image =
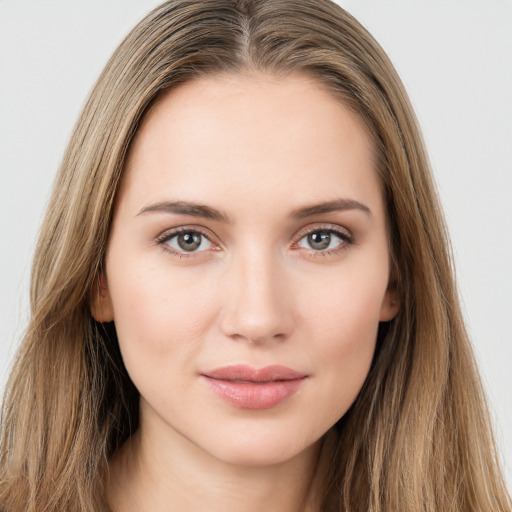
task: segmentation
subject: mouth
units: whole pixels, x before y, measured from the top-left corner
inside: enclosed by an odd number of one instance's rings
[[[202,378],[212,391],[223,400],[238,408],[258,410],[259,409],[270,409],[285,401],[298,392],[300,387],[308,376],[305,374],[283,366],[270,366],[258,369],[243,365],[235,365],[220,368],[201,374]]]

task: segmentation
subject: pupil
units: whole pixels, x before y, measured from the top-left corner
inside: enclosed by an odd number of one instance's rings
[[[322,250],[328,247],[330,243],[331,239],[331,234],[326,231],[318,231],[308,235],[308,242],[312,248],[318,250]]]
[[[196,233],[183,233],[178,236],[178,244],[180,248],[186,251],[193,251],[199,247],[201,243],[201,235]]]

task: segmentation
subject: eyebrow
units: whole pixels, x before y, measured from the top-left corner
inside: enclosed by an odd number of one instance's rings
[[[164,201],[146,206],[141,209],[137,216],[153,212],[162,213],[178,214],[208,219],[225,223],[231,223],[231,220],[227,214],[221,211],[206,205],[183,201]],[[355,200],[349,199],[337,199],[334,200],[303,207],[293,210],[290,216],[294,219],[298,220],[317,215],[339,211],[353,210],[358,209],[371,217],[372,213],[369,207]]]
[[[137,215],[140,215],[153,212],[163,213],[178,214],[209,219],[212,220],[226,223],[230,223],[230,219],[224,212],[205,205],[182,201],[163,201],[143,207]]]
[[[353,210],[355,209],[363,212],[372,217],[372,213],[369,207],[353,199],[337,199],[334,200],[299,208],[292,212],[291,217],[297,219],[303,219],[311,216],[340,211]]]

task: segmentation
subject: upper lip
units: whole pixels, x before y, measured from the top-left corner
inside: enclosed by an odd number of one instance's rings
[[[202,373],[202,375],[216,380],[233,381],[258,382],[267,382],[293,380],[305,378],[307,375],[287,367],[279,365],[274,365],[261,368],[254,368],[247,365],[232,365],[218,368],[207,372]]]

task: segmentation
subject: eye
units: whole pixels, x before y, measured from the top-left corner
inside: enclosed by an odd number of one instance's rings
[[[330,228],[323,228],[319,229],[315,229],[300,238],[296,245],[301,248],[312,250],[318,252],[334,252],[351,243],[351,236],[347,233]]]
[[[213,246],[212,242],[202,233],[196,230],[184,229],[177,232],[176,231],[164,234],[157,243],[167,246],[172,252],[183,254],[186,253],[193,253],[205,251],[211,249]]]

